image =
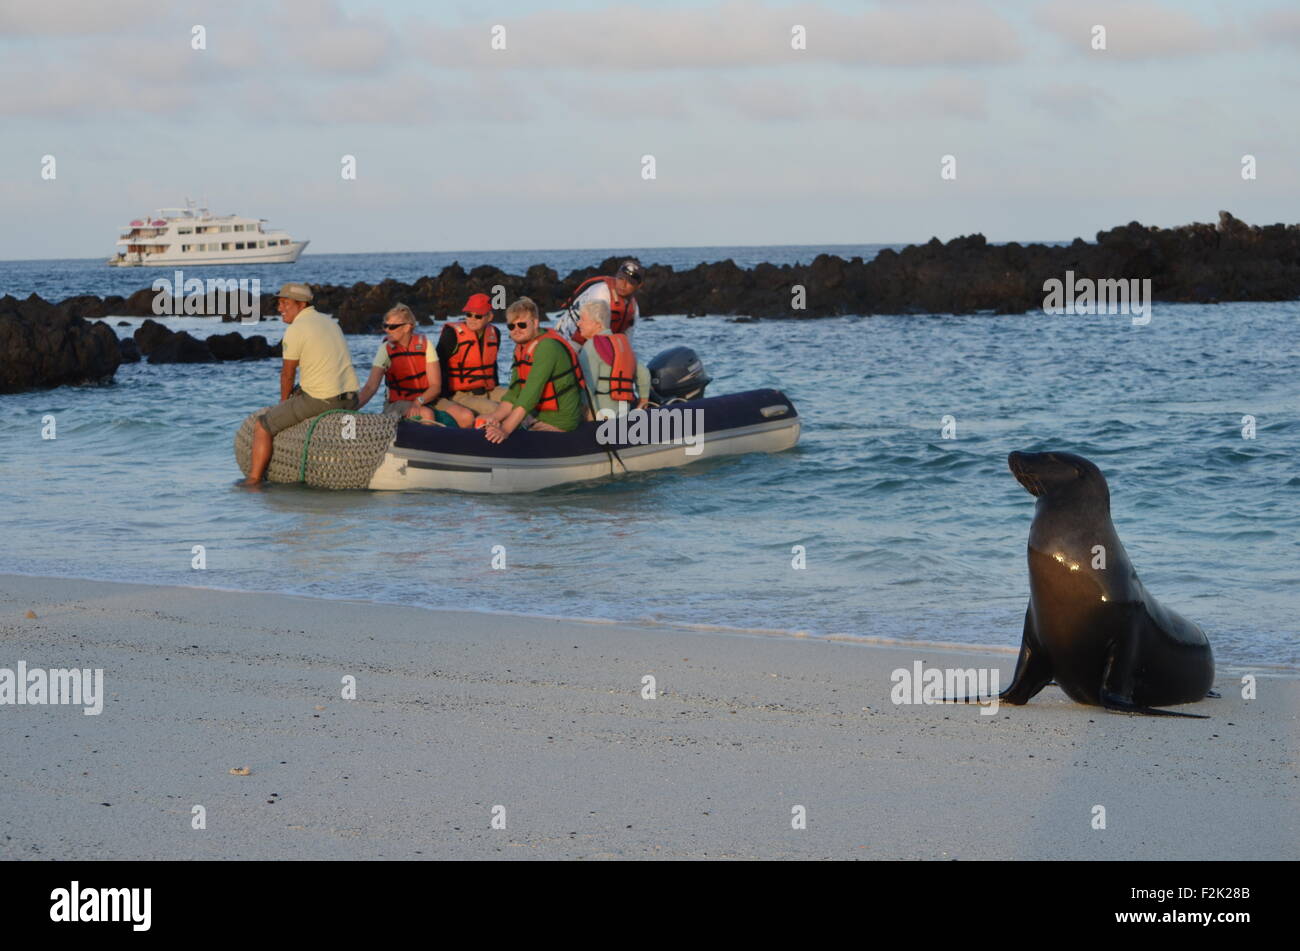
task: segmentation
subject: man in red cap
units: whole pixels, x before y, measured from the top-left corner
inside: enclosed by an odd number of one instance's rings
[[[491,326],[493,315],[489,296],[483,292],[471,295],[462,309],[464,320],[456,322],[449,321],[443,328],[436,349],[440,363],[444,366],[442,398],[434,407],[446,410],[444,403],[451,402],[467,407],[481,416],[491,416],[496,410],[507,389],[500,385],[497,363],[500,345],[500,333],[496,327]]]

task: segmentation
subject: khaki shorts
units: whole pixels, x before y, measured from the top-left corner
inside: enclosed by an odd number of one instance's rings
[[[505,395],[507,387],[497,387],[489,393],[477,395],[463,391],[454,393],[450,401],[470,409],[480,416],[489,416],[499,408],[501,398]],[[435,408],[446,409],[442,404],[449,401],[441,398]]]
[[[301,422],[331,410],[352,410],[357,408],[357,393],[342,394],[328,399],[319,399],[299,391],[261,415],[258,419],[267,430],[273,436]]]

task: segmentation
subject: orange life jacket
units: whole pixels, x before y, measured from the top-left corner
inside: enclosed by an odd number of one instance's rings
[[[637,363],[633,349],[626,335],[619,333],[603,334],[596,338],[597,342],[602,338],[609,340],[613,350],[613,357],[608,374],[601,374],[595,382],[595,394],[600,395],[607,395],[616,401],[631,402],[635,399],[634,386]],[[605,354],[598,354],[603,359]]]
[[[562,343],[570,361],[570,368],[556,375],[546,382],[534,412],[559,410],[558,396],[576,387],[585,387],[585,382],[576,352],[571,344],[553,330],[549,329],[525,346],[516,346],[513,365],[521,388],[525,385],[533,363],[533,355],[536,347],[545,337]]]
[[[491,389],[498,385],[497,363],[501,333],[492,325],[486,326],[482,340],[461,321],[450,325],[457,338],[456,348],[446,361],[447,384],[452,391]]]
[[[428,388],[426,356],[426,338],[413,332],[405,346],[388,341],[386,347],[390,363],[386,372],[387,402],[413,400]]]
[[[609,290],[610,304],[610,333],[625,334],[635,321],[635,295],[621,299],[614,289],[615,278],[605,276],[596,276],[583,281],[575,290],[569,302],[570,307],[587,288],[598,282],[604,282]],[[586,338],[576,330],[571,337],[580,346],[585,342]]]

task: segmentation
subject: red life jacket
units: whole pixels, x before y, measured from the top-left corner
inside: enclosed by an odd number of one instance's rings
[[[553,330],[549,329],[525,346],[516,346],[513,365],[521,389],[525,385],[533,363],[533,355],[536,347],[544,337],[552,339],[562,344],[570,359],[570,368],[556,375],[546,382],[534,412],[559,410],[558,396],[576,387],[585,387],[585,382],[576,352],[571,344]]]
[[[575,290],[569,302],[570,307],[587,288],[598,282],[604,282],[609,290],[610,304],[610,333],[625,334],[635,321],[635,295],[621,299],[614,289],[615,278],[605,276],[596,276],[583,281]],[[585,342],[586,338],[576,329],[571,338],[580,346]]]
[[[501,333],[491,325],[486,327],[482,339],[462,322],[449,325],[455,333],[457,340],[456,348],[446,361],[447,384],[452,391],[491,389],[498,385],[497,363]]]
[[[599,355],[610,367],[607,375],[602,372],[595,384],[595,394],[600,395],[607,395],[616,401],[631,402],[635,399],[634,386],[637,363],[634,352],[626,335],[617,333],[599,335],[593,340]],[[609,348],[601,347],[602,341],[609,341]],[[612,360],[605,350],[612,350]]]
[[[426,353],[427,342],[421,334],[412,333],[405,347],[388,340],[386,347],[390,363],[386,372],[387,402],[413,400],[428,388]]]

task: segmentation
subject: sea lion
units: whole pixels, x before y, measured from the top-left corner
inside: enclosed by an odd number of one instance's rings
[[[1054,680],[1074,701],[1134,714],[1195,717],[1200,715],[1154,709],[1159,706],[1194,702],[1210,696],[1215,667],[1210,642],[1200,627],[1161,605],[1142,585],[1111,522],[1109,487],[1097,465],[1077,455],[1061,452],[1031,453],[1011,452],[1007,461],[1012,474],[1038,501],[1028,540],[1030,594],[1020,651],[1011,685],[998,696],[1000,701],[1022,705]]]

